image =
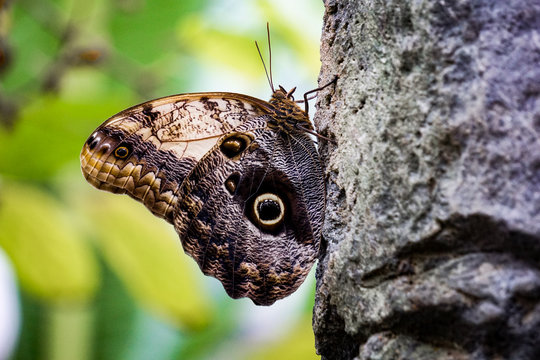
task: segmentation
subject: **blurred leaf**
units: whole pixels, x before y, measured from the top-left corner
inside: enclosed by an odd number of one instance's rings
[[[47,330],[45,334],[46,341],[45,345],[44,358],[52,360],[70,360],[74,359],[81,360],[87,360],[92,359],[93,339],[93,321],[94,313],[92,308],[86,304],[82,304],[82,306],[65,306],[61,305],[55,306],[51,306],[47,308]]]
[[[152,1],[138,1],[131,9],[125,8],[117,8],[114,15],[110,17],[110,32],[116,49],[125,55],[145,64],[149,64],[170,53],[177,49],[174,39],[174,30],[178,22],[187,14],[204,6],[204,1],[185,0],[181,1],[173,0],[154,0]],[[169,49],[169,52],[163,51]]]
[[[36,298],[32,296],[25,291],[20,291],[20,299],[22,314],[22,326],[16,350],[13,355],[12,360],[32,360],[40,358],[39,354],[41,353],[43,345],[43,339],[46,335],[46,306],[42,303],[36,300]]]
[[[0,127],[0,173],[13,177],[36,180],[41,180],[50,177],[68,162],[78,161],[78,156],[85,140],[98,125],[112,115],[121,110],[124,102],[109,98],[85,102],[72,102],[50,96],[44,96],[29,104],[24,108],[21,119],[17,121],[13,130],[7,130]]]
[[[226,339],[230,339],[232,335],[237,329],[239,316],[237,303],[233,299],[226,297],[219,305],[219,316],[215,317],[211,325],[201,332],[193,334],[185,340],[178,352],[173,358],[178,360],[185,359],[208,359],[208,354],[212,354]]]
[[[98,284],[98,271],[92,250],[73,226],[69,216],[60,203],[41,189],[32,186],[12,183],[4,183],[0,189],[0,244],[13,261],[22,287],[32,294],[45,299],[60,301],[87,301],[92,297]]]
[[[200,15],[193,15],[180,23],[177,31],[180,43],[182,47],[195,56],[201,61],[214,64],[219,63],[241,71],[245,76],[258,77],[261,75],[262,67],[258,57],[254,43],[254,40],[259,40],[251,34],[236,34],[215,28],[208,28]],[[264,51],[264,45],[262,51]]]
[[[127,198],[90,190],[86,195],[79,194],[79,198],[84,201],[84,212],[96,231],[98,244],[107,262],[126,285],[133,296],[176,323],[188,330],[199,330],[208,325],[214,315],[212,303],[200,286],[202,275],[193,261],[183,254],[180,243],[170,224],[154,216],[141,204]]]
[[[314,346],[315,342],[312,326],[311,314],[308,316],[304,316],[299,322],[296,327],[288,330],[287,334],[284,334],[282,341],[278,343],[272,343],[258,352],[249,355],[249,360],[272,360],[276,359],[285,360],[302,360],[321,359],[315,352]]]
[[[126,359],[125,354],[132,346],[134,335],[137,330],[136,322],[137,313],[142,311],[138,309],[134,300],[128,293],[120,280],[105,262],[101,261],[102,269],[102,285],[96,296],[94,304],[95,308],[95,343],[100,345],[94,348],[94,359],[107,360]]]
[[[42,73],[58,49],[59,44],[59,40],[56,34],[38,19],[32,11],[35,7],[29,2],[25,2],[23,6],[14,6],[13,10],[13,24],[10,30],[9,39],[16,57],[11,65],[10,71],[6,73],[2,80],[2,87],[9,89],[25,86],[33,86],[37,77]],[[40,7],[42,12],[48,12],[51,7],[49,3],[44,2],[44,6]],[[32,47],[27,45],[32,43]]]
[[[134,325],[134,335],[125,350],[124,357],[131,360],[146,360],[150,359],[157,360],[161,359],[166,360],[172,359],[175,351],[181,343],[183,335],[177,328],[148,312],[141,308],[137,313],[136,321]]]

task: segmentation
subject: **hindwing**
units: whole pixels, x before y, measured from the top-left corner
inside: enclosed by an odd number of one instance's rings
[[[242,156],[230,158],[218,145],[199,161],[180,189],[174,223],[185,250],[195,258],[204,273],[216,277],[221,281],[229,295],[234,298],[249,297],[256,303],[267,305],[292,293],[303,281],[317,256],[325,203],[322,170],[313,142],[306,134],[298,133],[293,136],[270,129],[266,125],[265,116],[247,121],[236,129],[236,134],[242,134],[255,140],[242,151]],[[274,212],[267,210],[267,221],[273,217],[280,220],[273,223],[269,221],[263,222],[256,206],[258,199],[277,204]]]

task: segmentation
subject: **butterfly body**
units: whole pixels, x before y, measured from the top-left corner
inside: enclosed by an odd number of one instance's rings
[[[204,273],[219,279],[232,298],[249,297],[257,304],[268,305],[290,294],[302,283],[317,257],[325,204],[325,191],[322,167],[313,141],[304,129],[312,129],[307,114],[294,103],[291,93],[280,87],[268,102],[244,95],[231,93],[204,93],[177,95],[151,101],[128,109],[107,120],[87,140],[80,155],[84,175],[91,184],[106,191],[125,193],[142,202],[155,214],[173,224],[180,237],[185,252],[195,259]]]

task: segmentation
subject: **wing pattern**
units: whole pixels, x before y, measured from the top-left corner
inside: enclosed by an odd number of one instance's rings
[[[145,204],[152,212],[173,224],[181,239],[185,252],[195,259],[204,273],[220,280],[228,294],[234,298],[249,297],[257,304],[268,305],[292,293],[302,283],[318,255],[325,204],[325,193],[322,167],[314,143],[307,133],[294,125],[310,122],[300,108],[277,89],[270,103],[244,95],[229,93],[204,93],[179,95],[158,99],[127,109],[104,122],[87,140],[81,154],[81,165],[86,179],[97,188],[117,193],[125,193]]]

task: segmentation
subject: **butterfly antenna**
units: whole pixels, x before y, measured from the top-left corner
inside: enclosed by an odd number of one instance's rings
[[[272,89],[273,92],[274,90],[272,73],[272,61],[271,44],[270,37],[269,24],[267,21],[267,36],[269,52],[269,65],[270,81]]]
[[[265,63],[258,45],[257,41],[255,41],[255,44],[260,57],[262,63],[265,71],[266,76],[270,86],[271,86],[272,92],[274,92],[274,89],[273,84],[271,78],[268,73]]]

